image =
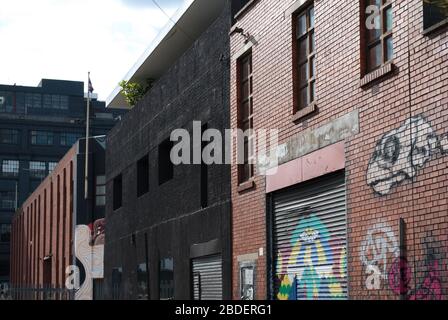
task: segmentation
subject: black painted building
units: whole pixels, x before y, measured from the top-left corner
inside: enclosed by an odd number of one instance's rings
[[[217,129],[222,133],[230,125],[229,94],[229,34],[231,19],[231,10],[228,2],[221,0],[196,0],[180,9],[176,18],[177,25],[163,34],[148,55],[144,57],[128,75],[127,80],[136,81],[144,84],[146,79],[155,79],[152,88],[109,134],[107,139],[106,162],[107,196],[106,207],[105,284],[108,297],[116,299],[231,299],[231,270],[230,167],[226,165],[184,164],[174,166],[170,160],[170,151],[175,143],[170,141],[172,131],[180,128],[185,129],[193,136],[193,121],[200,121],[199,130]],[[122,103],[116,90],[108,104],[112,106]]]
[[[9,263],[11,228],[11,218],[15,211],[40,184],[77,140],[85,136],[86,102],[83,82],[44,79],[37,87],[32,87],[0,85],[0,284],[9,282]],[[122,110],[106,109],[104,102],[99,101],[94,97],[91,103],[91,132],[93,136],[105,135],[116,124],[123,112]]]

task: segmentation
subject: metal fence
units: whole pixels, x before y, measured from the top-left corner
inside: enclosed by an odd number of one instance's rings
[[[10,288],[3,290],[0,294],[0,300],[74,300],[75,294],[75,290],[69,290],[65,288],[57,288],[53,286],[48,286],[34,287],[30,286],[28,287],[14,288]]]

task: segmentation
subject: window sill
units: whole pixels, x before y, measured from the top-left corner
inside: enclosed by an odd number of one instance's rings
[[[394,68],[394,66],[392,62],[390,62],[373,71],[365,75],[365,76],[361,78],[360,83],[360,87],[364,87],[388,75],[393,72]]]
[[[314,103],[313,103],[308,106],[304,108],[299,110],[294,114],[293,113],[292,120],[295,124],[296,123],[298,122],[307,116],[308,116],[313,113],[317,110],[317,105]]]
[[[437,31],[442,28],[448,26],[448,18],[430,27],[423,30],[422,33],[425,37],[433,32]]]
[[[253,189],[255,187],[255,183],[253,179],[252,177],[252,179],[246,182],[239,184],[238,189],[238,193],[242,193]]]
[[[246,13],[246,12],[254,3],[258,1],[259,0],[251,0],[243,7],[234,15],[234,19],[236,20],[242,16],[242,15]]]

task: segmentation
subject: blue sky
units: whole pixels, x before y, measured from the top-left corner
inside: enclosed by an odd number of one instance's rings
[[[151,0],[0,0],[0,84],[11,84],[36,86],[42,78],[49,78],[85,81],[90,70],[93,85],[100,98],[104,101],[149,45],[169,19]],[[183,0],[156,0],[169,16],[173,15]]]

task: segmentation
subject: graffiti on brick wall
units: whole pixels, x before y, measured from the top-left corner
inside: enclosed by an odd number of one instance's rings
[[[423,240],[422,244],[425,249],[424,259],[416,263],[415,269],[417,273],[405,257],[401,257],[393,263],[389,271],[388,282],[390,290],[397,295],[404,296],[409,300],[443,300],[443,293],[441,271],[444,270],[442,262],[446,261],[446,257],[443,253],[441,243],[431,236],[427,236]],[[413,288],[413,283],[418,283]]]
[[[84,282],[80,286],[80,272],[78,266],[68,266],[66,273],[70,275],[66,278],[66,286],[70,289],[76,289],[75,298],[77,300],[93,300],[93,279],[102,279],[104,276],[104,248],[105,226],[105,219],[100,219],[89,225],[77,225],[75,232],[75,254],[81,265],[84,270],[85,277]]]
[[[374,225],[369,229],[365,238],[361,245],[361,261],[366,269],[367,278],[365,283],[368,290],[377,290],[381,288],[382,282],[383,279],[387,279],[388,272],[388,262],[391,257],[393,261],[399,257],[399,246],[395,235],[391,227],[384,222],[381,222]]]
[[[347,274],[346,269],[347,265],[346,252],[345,246],[341,245],[345,241],[342,239],[332,239],[329,231],[325,224],[315,215],[310,215],[300,221],[292,234],[290,246],[291,246],[290,252],[284,252],[279,254],[277,261],[277,280],[278,290],[277,299],[282,300],[344,298],[345,296],[344,289],[346,285]]]
[[[432,157],[442,154],[448,154],[448,135],[439,136],[431,126],[429,122],[420,114],[407,120],[400,127],[385,134],[378,142],[369,163],[367,173],[367,184],[378,194],[382,196],[389,194],[394,187],[402,183],[406,180],[411,180],[417,176],[419,171],[423,168]]]

